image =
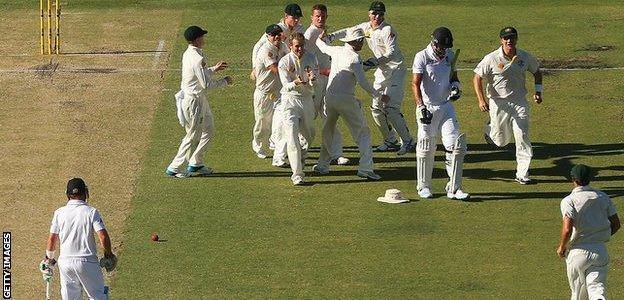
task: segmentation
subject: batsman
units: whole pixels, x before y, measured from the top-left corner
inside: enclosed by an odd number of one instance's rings
[[[458,100],[461,95],[460,85],[455,67],[457,54],[451,50],[453,46],[453,39],[451,31],[445,27],[440,27],[433,30],[431,43],[425,48],[414,56],[412,88],[417,109],[418,137],[416,152],[417,162],[417,188],[420,198],[432,198],[431,186],[437,136],[440,132],[446,155],[446,169],[450,180],[446,186],[447,197],[451,199],[465,200],[469,198],[469,194],[461,190],[464,157],[467,151],[467,144],[465,134],[461,133],[455,110],[452,101]]]

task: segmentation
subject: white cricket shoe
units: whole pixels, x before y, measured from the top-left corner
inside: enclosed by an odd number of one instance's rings
[[[350,160],[348,158],[341,156],[337,158],[333,160],[332,159],[332,163],[339,165],[345,165],[349,164]]]
[[[296,177],[292,180],[293,184],[293,185],[298,186],[300,186],[304,184],[304,179],[302,177],[298,176]]]
[[[313,171],[320,174],[325,175],[325,174],[329,174],[330,171],[329,168],[320,166],[318,165],[314,165],[312,168]]]
[[[526,177],[516,177],[515,180],[516,181],[521,184],[524,185],[526,185],[533,184],[533,180],[525,176]]]
[[[283,168],[288,168],[290,167],[289,163],[283,161],[281,162],[273,162],[272,165],[276,167]]]
[[[359,171],[358,169],[357,176],[358,176],[362,178],[365,178],[369,180],[380,180],[381,178],[381,176],[377,174],[372,171]]]
[[[425,188],[420,189],[418,192],[419,197],[424,198],[433,198],[433,194],[431,193],[430,189],[425,187]]]
[[[461,201],[466,200],[470,198],[470,196],[469,194],[464,192],[460,189],[454,192],[456,193],[448,192],[447,193],[447,197],[450,199],[463,200]]]
[[[406,154],[409,152],[414,152],[416,148],[416,141],[413,139],[412,139],[408,142],[404,142],[403,144],[397,153],[398,156],[401,156]]]
[[[266,159],[267,157],[267,153],[262,149],[261,149],[257,152],[256,153],[257,157],[261,159]]]

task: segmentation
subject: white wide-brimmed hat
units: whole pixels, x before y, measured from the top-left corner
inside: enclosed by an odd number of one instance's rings
[[[357,40],[365,37],[364,32],[361,28],[348,28],[346,31],[346,37],[339,39],[343,42],[348,42]]]
[[[382,202],[389,203],[393,204],[410,202],[410,200],[406,198],[403,197],[400,190],[396,189],[390,189],[386,190],[385,195],[384,197],[379,197],[376,201]]]

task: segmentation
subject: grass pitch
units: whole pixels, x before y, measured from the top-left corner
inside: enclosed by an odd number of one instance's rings
[[[355,177],[355,166],[333,167],[330,176],[306,175],[312,186],[292,187],[289,170],[277,169],[254,156],[249,145],[253,120],[251,101],[254,85],[247,79],[250,49],[266,25],[278,21],[285,2],[171,2],[100,1],[71,3],[64,12],[86,12],[97,31],[74,27],[75,34],[65,37],[67,49],[73,52],[150,49],[164,39],[166,54],[155,68],[152,57],[126,55],[95,58],[78,55],[57,58],[73,68],[156,69],[134,73],[112,73],[109,83],[96,85],[101,93],[132,90],[133,94],[113,93],[119,111],[148,112],[148,117],[136,122],[137,127],[122,135],[113,124],[128,122],[98,118],[85,125],[88,141],[135,146],[133,156],[118,160],[119,148],[103,147],[100,156],[87,151],[83,164],[72,164],[74,172],[90,175],[96,183],[92,202],[103,211],[105,219],[122,223],[112,237],[119,244],[120,268],[110,280],[113,299],[298,298],[566,298],[568,294],[564,265],[555,255],[560,223],[559,202],[571,189],[564,176],[574,162],[595,166],[601,173],[592,185],[605,190],[621,207],[623,192],[624,135],[619,128],[624,119],[622,70],[550,71],[544,80],[544,104],[531,106],[531,134],[535,154],[530,173],[539,184],[527,187],[513,183],[515,164],[512,147],[495,150],[482,142],[481,129],[488,117],[479,111],[470,81],[475,63],[497,46],[497,30],[511,24],[521,32],[519,46],[535,54],[546,67],[622,67],[624,60],[615,50],[599,51],[604,45],[622,49],[620,1],[597,5],[590,1],[500,2],[486,5],[479,2],[387,2],[387,21],[396,26],[407,65],[411,65],[415,53],[426,46],[430,30],[443,24],[453,30],[456,47],[463,49],[459,65],[465,96],[455,104],[462,129],[468,134],[469,152],[466,158],[464,188],[473,195],[472,202],[448,201],[441,193],[446,182],[439,151],[434,174],[435,200],[417,200],[414,184],[414,154],[399,158],[392,154],[375,154],[376,167],[384,181],[368,183]],[[211,178],[177,180],[163,177],[163,172],[177,148],[183,133],[175,118],[172,96],[179,87],[179,71],[157,71],[178,68],[185,45],[180,33],[191,23],[209,28],[205,52],[211,61],[225,59],[233,66],[225,74],[235,76],[236,86],[212,92],[208,97],[216,118],[217,134],[206,160],[218,172]],[[41,254],[50,214],[63,199],[51,203],[40,197],[44,218],[29,226],[18,224],[31,204],[6,200],[2,205],[16,217],[1,228],[30,229],[40,236],[20,244],[20,251],[35,262],[25,261],[14,271],[19,278],[38,280],[34,265]],[[369,2],[334,2],[329,2],[329,25],[335,29],[365,21]],[[64,164],[51,164],[49,176],[39,175],[44,186],[26,185],[17,195],[23,197],[44,189],[49,197],[57,195],[68,175]],[[622,239],[617,235],[609,245],[612,262],[609,277],[610,298],[622,297]],[[48,61],[38,56],[35,34],[30,46],[15,46],[14,53],[32,56],[0,59],[3,68],[27,67]],[[413,203],[395,206],[379,204],[374,200],[390,187],[400,188]],[[59,144],[49,143],[49,153],[41,162],[66,160]],[[415,133],[414,109],[407,84],[404,111]],[[17,4],[4,4],[2,14],[16,18],[25,8]],[[24,155],[18,145],[10,145],[5,165]],[[54,101],[42,85],[27,99]],[[25,85],[23,80],[2,73],[0,79],[11,86]],[[10,113],[2,114],[2,134],[8,137],[10,120]],[[308,26],[311,2],[302,2],[304,24]],[[37,295],[38,289],[18,282],[26,296]],[[72,131],[64,126],[52,126],[60,139]],[[121,195],[113,186],[126,180],[133,181]],[[84,74],[70,78],[92,85],[95,80]],[[8,183],[2,190],[10,200],[17,189]],[[137,162],[137,169],[115,172],[127,162]],[[154,244],[148,238],[155,231],[166,241]],[[310,169],[319,153],[313,152],[306,163]],[[24,124],[25,131],[34,136],[39,132]],[[104,36],[97,34],[104,28],[115,29]],[[367,104],[371,100],[359,90],[359,97]],[[24,96],[15,90],[9,98],[19,99]],[[29,162],[19,162],[14,170],[27,166]],[[373,128],[373,143],[381,139]],[[40,116],[54,119],[42,108]],[[351,147],[346,156],[358,158]],[[346,146],[354,146],[351,138],[345,137]],[[131,210],[118,210],[119,201]],[[146,137],[146,145],[132,143]],[[29,183],[26,174],[19,182]],[[139,82],[146,87],[133,89]]]

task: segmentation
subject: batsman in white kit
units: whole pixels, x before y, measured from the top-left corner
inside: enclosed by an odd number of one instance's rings
[[[370,20],[353,27],[362,29],[365,34],[367,43],[374,56],[363,62],[365,70],[376,68],[374,75],[374,89],[388,95],[391,100],[386,104],[378,97],[373,97],[371,108],[372,115],[376,125],[383,137],[383,141],[377,149],[379,151],[398,151],[396,155],[403,155],[414,150],[417,142],[412,138],[401,110],[404,94],[404,86],[407,70],[403,61],[404,57],[399,47],[397,33],[392,26],[385,21],[385,15],[386,9],[384,3],[379,1],[375,1],[370,4],[368,15]],[[329,35],[330,40],[343,37],[346,31],[342,29]],[[400,146],[395,133],[396,132],[402,140]]]
[[[533,155],[531,143],[529,139],[529,107],[526,98],[527,91],[525,84],[527,71],[533,74],[535,87],[534,101],[539,105],[542,101],[542,76],[537,59],[529,53],[516,47],[518,36],[517,30],[512,27],[504,27],[499,34],[501,47],[485,56],[474,70],[475,74],[473,80],[474,89],[477,95],[480,111],[489,112],[490,121],[485,127],[485,139],[487,143],[500,147],[505,147],[514,137],[515,143],[517,167],[515,180],[521,184],[529,184],[533,183],[529,176],[529,166]],[[482,82],[484,78],[487,83],[487,103],[484,96]]]
[[[65,300],[76,300],[81,299],[83,289],[89,299],[100,300],[108,300],[108,292],[101,269],[104,266],[108,272],[114,270],[117,260],[111,249],[111,241],[99,211],[95,208],[88,205],[86,201],[89,197],[89,191],[84,181],[80,178],[73,178],[68,181],[66,193],[68,201],[66,205],[56,210],[53,217],[47,242],[45,259],[41,262],[39,268],[43,274],[44,280],[50,283],[55,265],[55,249],[58,241],[60,248],[60,255],[58,259],[58,265],[60,273],[61,298]],[[96,233],[104,250],[104,257],[98,262],[96,242],[94,237]]]
[[[300,33],[294,33],[289,43],[290,53],[280,59],[278,66],[280,79],[282,84],[281,94],[281,98],[283,109],[283,131],[287,146],[288,159],[293,173],[291,178],[294,185],[300,185],[304,183],[303,160],[305,154],[302,149],[299,138],[300,133],[308,143],[312,143],[315,133],[314,117],[315,113],[313,95],[315,82],[318,75],[317,71],[319,67],[316,57],[305,50],[305,45],[306,41],[304,35]]]
[[[181,91],[176,94],[178,101],[178,117],[186,132],[182,140],[177,153],[165,172],[167,176],[180,178],[190,176],[203,176],[212,174],[213,170],[204,164],[204,155],[214,135],[214,118],[207,99],[207,90],[231,84],[232,80],[229,76],[217,80],[213,78],[214,73],[227,68],[227,63],[222,61],[211,67],[207,67],[206,59],[202,49],[204,45],[204,35],[208,32],[197,26],[190,26],[184,31],[184,36],[189,45],[183,55],[182,60],[182,77],[180,86]]]
[[[570,194],[562,200],[560,205],[562,217],[561,236],[559,245],[556,251],[558,256],[565,259],[570,290],[572,300],[599,299],[605,300],[607,296],[607,277],[610,259],[605,243],[609,241],[611,236],[619,230],[621,225],[614,203],[605,193],[593,188],[589,184],[593,174],[591,168],[585,165],[574,165],[570,172],[570,177],[574,188]]]
[[[440,27],[433,30],[431,43],[423,50],[417,53],[414,58],[412,88],[417,109],[418,139],[416,150],[417,164],[417,188],[420,198],[433,198],[431,188],[433,167],[438,133],[440,133],[446,154],[446,170],[449,177],[449,181],[446,186],[447,197],[451,199],[465,200],[469,198],[469,194],[461,190],[464,157],[467,151],[467,145],[465,133],[461,133],[453,102],[461,96],[460,85],[455,67],[456,58],[455,54],[451,49],[453,45],[453,39],[451,31],[445,27]]]

